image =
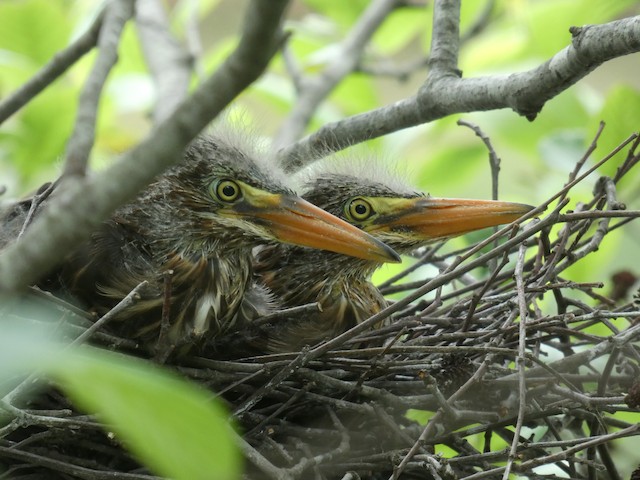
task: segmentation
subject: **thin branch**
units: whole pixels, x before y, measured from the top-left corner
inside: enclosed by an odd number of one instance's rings
[[[603,444],[615,439],[624,437],[636,434],[640,429],[640,424],[636,424],[613,433],[605,435],[601,435],[557,453],[541,457],[521,463],[518,468],[518,471],[526,471],[536,467],[537,466],[559,461],[566,459],[574,453],[584,450],[589,447]]]
[[[84,176],[89,157],[94,141],[98,107],[102,91],[108,75],[117,62],[118,54],[118,47],[124,26],[134,13],[134,0],[114,0],[108,3],[103,23],[98,38],[98,55],[80,95],[76,120],[65,154],[66,160],[63,176]]]
[[[458,68],[458,60],[460,41],[460,34],[459,30],[460,20],[460,10],[461,0],[436,0],[434,4],[433,27],[431,46],[428,63],[430,71],[428,76],[439,79],[451,76],[458,78],[461,74]]]
[[[526,248],[521,245],[519,251],[515,274],[520,319],[519,326],[518,349],[518,355],[516,359],[516,365],[518,372],[518,411],[513,440],[510,446],[508,460],[503,475],[503,480],[508,480],[514,462],[516,458],[517,450],[524,421],[527,403],[526,371],[525,360],[526,339],[527,331],[527,302],[524,289],[523,273]]]
[[[136,7],[136,24],[142,50],[155,85],[156,100],[153,115],[154,123],[158,123],[167,118],[187,95],[191,73],[192,57],[178,42],[171,33],[168,19],[162,3],[158,0],[137,0]]]
[[[398,0],[372,0],[349,33],[341,43],[336,53],[322,71],[313,76],[300,76],[300,72],[296,67],[292,67],[293,61],[288,53],[285,58],[297,86],[299,95],[291,111],[280,128],[273,142],[274,148],[281,148],[289,145],[301,137],[318,106],[343,78],[355,70],[361,59],[364,49],[372,36],[388,15],[397,6]]]
[[[10,458],[34,465],[45,467],[54,472],[59,472],[77,478],[88,480],[111,480],[115,478],[123,480],[162,480],[162,478],[153,475],[130,473],[119,473],[114,477],[113,472],[96,470],[77,465],[72,464],[67,461],[63,461],[32,453],[0,445],[0,454],[6,458]]]
[[[88,52],[95,47],[103,24],[104,10],[95,19],[87,31],[75,40],[70,46],[58,53],[28,81],[17,90],[5,98],[0,104],[0,124],[24,106],[66,71]]]
[[[74,345],[82,343],[89,339],[92,335],[103,327],[121,312],[136,303],[140,298],[139,292],[147,286],[148,282],[145,280],[139,284],[124,297],[121,301],[94,323],[84,332],[73,341],[70,345]]]
[[[401,82],[405,82],[414,74],[420,70],[426,68],[429,64],[429,55],[424,55],[399,64],[395,64],[389,59],[384,60],[377,64],[363,64],[359,65],[357,71],[371,75],[381,77],[391,77],[396,79]],[[487,0],[485,6],[474,21],[465,32],[461,33],[459,42],[460,46],[468,43],[484,31],[489,24],[495,4],[495,0]]]
[[[234,435],[235,440],[245,457],[250,462],[264,474],[266,478],[269,478],[275,480],[294,480],[285,470],[278,468],[273,465],[244,439],[240,436]]]
[[[572,28],[573,42],[540,66],[521,73],[470,78],[458,78],[452,75],[441,77],[428,76],[426,81],[417,94],[389,105],[325,125],[314,133],[279,151],[278,156],[287,170],[297,170],[323,156],[361,142],[406,128],[430,122],[452,114],[510,108],[518,114],[533,120],[546,102],[574,84],[603,63],[611,59],[640,51],[640,15],[604,24]]]
[[[244,29],[239,45],[218,70],[181,104],[169,118],[157,126],[143,142],[122,156],[121,160],[106,170],[67,187],[48,206],[25,233],[21,241],[13,243],[0,253],[0,291],[16,290],[32,283],[59,260],[61,252],[68,251],[82,241],[118,206],[131,198],[155,176],[169,166],[180,160],[182,151],[189,141],[194,137],[240,93],[261,74],[279,46],[282,16],[288,2],[284,0],[261,1],[255,0],[248,6]]]

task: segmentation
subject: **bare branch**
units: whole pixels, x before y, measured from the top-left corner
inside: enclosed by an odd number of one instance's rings
[[[298,76],[297,69],[289,67],[297,81],[299,95],[290,114],[287,116],[273,142],[274,148],[279,148],[289,145],[301,137],[318,106],[344,77],[355,70],[360,60],[364,49],[372,36],[390,12],[397,6],[398,0],[374,0],[368,6],[350,32],[341,43],[337,52],[323,70],[312,77]],[[288,64],[293,61],[287,56]]]
[[[98,39],[98,55],[80,96],[75,125],[68,143],[65,155],[66,159],[63,177],[84,176],[89,157],[94,141],[98,107],[103,87],[110,72],[117,62],[119,41],[125,24],[134,14],[134,0],[115,0],[108,3],[102,27]]]
[[[458,77],[462,74],[458,69],[458,58],[460,41],[459,36],[460,12],[460,0],[436,0],[434,5],[433,28],[431,47],[428,63],[430,70],[429,75],[437,78],[451,76]]]
[[[155,124],[167,118],[187,95],[191,72],[192,59],[190,54],[182,48],[170,32],[168,19],[162,4],[159,0],[137,0],[136,7],[136,24],[142,50],[156,87],[156,97],[155,108],[153,114]]]
[[[527,329],[527,320],[528,322],[527,307],[528,303],[525,296],[523,274],[526,248],[522,245],[520,245],[515,273],[519,311],[520,316],[518,342],[518,355],[516,359],[516,364],[518,372],[518,411],[516,424],[512,442],[510,446],[508,460],[503,475],[503,480],[508,479],[515,460],[526,411],[527,399],[525,353],[526,349]]]
[[[82,35],[72,44],[64,50],[58,53],[27,82],[16,91],[7,97],[0,105],[0,124],[25,105],[61,75],[84,55],[95,47],[102,25],[105,12],[101,12],[96,18],[87,31]]]
[[[296,170],[331,152],[402,129],[433,121],[455,113],[510,108],[517,113],[533,120],[546,102],[574,84],[603,63],[611,59],[640,51],[640,15],[600,25],[592,25],[571,29],[573,37],[572,43],[543,64],[526,72],[471,78],[458,78],[452,75],[436,76],[430,73],[425,83],[416,95],[377,109],[325,125],[317,131],[288,147],[281,149],[278,153],[282,163],[289,170]]]
[[[124,155],[119,162],[99,174],[67,187],[48,206],[21,239],[5,248],[0,255],[0,290],[15,290],[28,285],[52,267],[60,258],[60,254],[77,245],[118,206],[132,197],[157,174],[180,159],[182,150],[226,105],[261,74],[279,45],[281,18],[288,2],[284,0],[270,1],[255,0],[248,6],[244,30],[238,47],[215,73],[209,78],[142,142]]]

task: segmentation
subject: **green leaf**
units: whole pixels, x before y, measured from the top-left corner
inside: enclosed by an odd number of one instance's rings
[[[330,98],[334,102],[342,108],[344,115],[353,115],[376,107],[379,102],[371,77],[360,74],[354,74],[346,77],[341,83],[337,85]]]
[[[62,318],[67,312],[63,313],[51,307],[50,302],[26,295],[0,295],[0,328],[2,332],[0,336],[0,397],[7,393],[7,385],[17,384],[8,380],[18,375],[25,375],[31,373],[41,365],[47,363],[62,347],[62,332],[58,327]]]
[[[461,190],[461,185],[465,182],[479,183],[478,178],[482,171],[486,172],[486,179],[490,180],[486,149],[478,144],[471,144],[471,140],[450,145],[450,149],[444,149],[429,155],[429,161],[423,163],[419,176],[420,181],[418,185],[424,191],[438,197],[459,196],[457,192]],[[490,185],[487,181],[484,185],[487,191],[485,195],[490,195]]]
[[[179,480],[216,479],[239,479],[240,465],[239,453],[232,438],[231,428],[227,420],[227,412],[213,399],[211,394],[169,373],[140,360],[86,348],[71,352],[60,361],[51,366],[50,370],[73,401],[88,412],[96,412],[99,416],[126,446],[144,463],[158,474]]]
[[[413,409],[408,409],[405,415],[408,419],[415,421],[421,425],[425,425],[434,414],[433,412],[421,410]]]
[[[637,113],[640,109],[640,92],[636,89],[626,85],[620,85],[613,88],[606,98],[602,109],[591,117],[588,138],[593,138],[599,126],[600,121],[605,121],[605,129],[598,142],[598,147],[594,155],[594,159],[599,159],[611,151],[630,135],[640,130],[640,122]],[[605,175],[612,176],[620,164],[627,151],[620,153],[618,158],[608,162],[600,168],[600,172]],[[628,176],[620,183],[624,185],[630,181],[635,182],[637,177]]]
[[[11,139],[10,158],[12,166],[16,169],[25,185],[30,188],[37,186],[43,179],[52,174],[52,168],[63,153],[67,140],[72,128],[77,98],[77,91],[66,84],[55,84],[33,100],[15,117],[16,125]]]
[[[540,141],[539,148],[542,159],[552,168],[559,169],[566,171],[571,171],[575,165],[583,156],[585,152],[584,139],[583,131],[577,130],[560,130],[553,132],[545,137]]]
[[[0,2],[0,48],[12,51],[30,59],[38,66],[50,60],[55,53],[65,47],[68,41],[72,26],[67,16],[64,12],[63,2],[56,0],[29,0],[25,1],[8,1]]]
[[[571,43],[570,27],[604,23],[613,19],[630,6],[638,3],[630,0],[602,1],[594,2],[590,0],[554,0],[531,3],[526,18],[531,34],[529,45],[531,52],[545,57],[553,55]]]
[[[351,0],[347,1],[341,0],[304,0],[305,3],[319,13],[335,21],[341,28],[344,31],[350,28],[360,15],[369,3],[369,0]]]
[[[400,8],[393,11],[383,22],[373,36],[372,41],[378,52],[387,55],[393,54],[404,48],[409,43],[429,27],[430,19],[430,11],[425,8]]]

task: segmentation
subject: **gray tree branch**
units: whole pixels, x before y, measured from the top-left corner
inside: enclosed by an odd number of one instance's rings
[[[318,106],[344,77],[356,69],[361,60],[362,52],[372,36],[388,15],[398,4],[398,0],[373,0],[341,44],[333,58],[319,74],[312,76],[302,76],[297,79],[298,97],[291,112],[287,117],[280,128],[273,143],[275,149],[289,145],[301,137],[305,130]]]
[[[99,103],[102,91],[108,75],[117,62],[118,54],[118,47],[124,26],[134,13],[134,0],[114,0],[107,5],[105,17],[98,39],[98,56],[80,95],[75,125],[67,146],[65,155],[66,159],[63,176],[83,176],[95,138],[95,128]]]
[[[183,148],[244,89],[262,73],[280,44],[282,18],[288,0],[253,0],[248,7],[240,43],[218,70],[177,107],[174,113],[137,146],[123,155],[121,159],[110,168],[92,177],[84,178],[62,189],[25,233],[21,240],[10,245],[0,253],[0,292],[13,291],[32,283],[60,260],[60,255],[77,245],[118,206],[131,198],[155,176],[180,159]]]
[[[164,8],[159,0],[137,0],[135,20],[143,54],[154,82],[156,95],[153,116],[155,124],[167,118],[187,95],[191,72],[192,59],[190,54],[180,45],[170,32],[168,19]]]
[[[461,74],[458,69],[458,61],[460,41],[460,8],[461,0],[437,0],[434,5],[432,41],[428,64],[430,71],[429,76],[438,78],[449,75],[457,77]]]
[[[590,25],[571,29],[572,43],[541,65],[525,72],[472,78],[459,78],[454,75],[435,74],[431,69],[425,82],[416,95],[386,106],[336,122],[325,125],[317,131],[292,145],[277,152],[286,170],[294,171],[329,153],[341,150],[357,143],[410,127],[433,121],[455,113],[509,108],[533,121],[545,103],[577,82],[600,65],[608,60],[640,51],[640,15],[600,25]],[[435,45],[440,45],[441,55],[455,56],[456,47],[443,45],[441,41],[434,38]],[[436,2],[435,10],[451,6],[449,0]],[[441,28],[441,34],[449,36],[449,42],[453,42],[450,28]],[[447,69],[451,68],[451,61],[447,60]]]

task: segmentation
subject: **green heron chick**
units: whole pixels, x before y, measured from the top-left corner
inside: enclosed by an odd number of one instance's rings
[[[143,281],[149,282],[135,303],[117,315],[108,326],[122,337],[135,339],[156,352],[157,358],[165,358],[176,348],[179,355],[243,322],[240,308],[243,295],[252,280],[252,247],[265,242],[286,242],[353,255],[376,262],[399,261],[397,254],[381,242],[297,196],[273,175],[278,170],[255,154],[240,149],[227,139],[200,137],[185,150],[183,161],[160,176],[133,201],[119,208],[88,241],[69,256],[53,278],[53,283],[101,315],[106,313]]]
[[[337,254],[287,245],[274,245],[258,249],[255,262],[258,279],[273,292],[283,309],[318,302],[322,311],[295,318],[278,319],[249,333],[252,352],[273,353],[296,351],[302,347],[335,337],[378,312],[388,304],[370,280],[371,274],[382,264],[376,260],[352,258]],[[415,191],[389,176],[384,180],[370,167],[365,171],[355,174],[335,173],[323,173],[310,180],[303,189],[303,197],[318,206],[371,234],[400,253],[407,253],[436,240],[451,237],[484,228],[512,222],[533,208],[528,205],[499,201],[435,198]]]

